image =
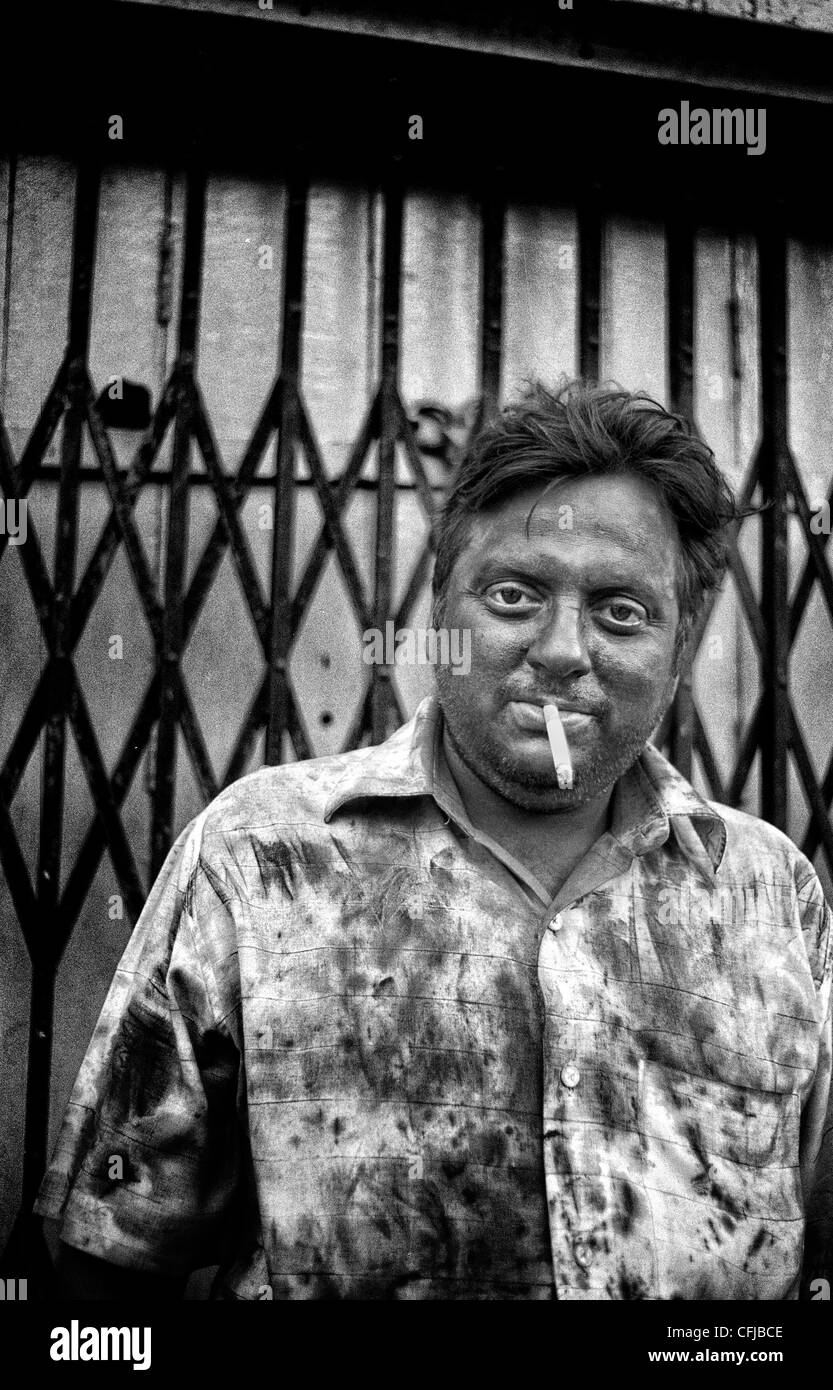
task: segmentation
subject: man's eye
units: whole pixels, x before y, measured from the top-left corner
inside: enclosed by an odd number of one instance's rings
[[[607,602],[600,611],[607,617],[611,625],[621,630],[639,628],[645,620],[645,612],[640,606],[630,602],[621,600]]]
[[[489,589],[487,596],[495,602],[498,607],[509,608],[516,608],[527,602],[532,602],[531,597],[526,591],[516,584],[502,584]]]

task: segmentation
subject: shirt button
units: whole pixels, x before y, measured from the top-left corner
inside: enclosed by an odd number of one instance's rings
[[[561,1070],[560,1075],[560,1079],[563,1085],[569,1089],[573,1089],[578,1086],[580,1079],[580,1073],[577,1067],[572,1064],[567,1064]]]
[[[573,1248],[574,1257],[577,1263],[583,1268],[587,1268],[592,1264],[594,1257],[594,1252],[592,1248],[582,1240],[580,1239],[575,1241]]]

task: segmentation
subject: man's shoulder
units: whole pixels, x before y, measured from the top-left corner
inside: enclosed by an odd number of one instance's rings
[[[829,984],[833,946],[833,918],[820,880],[811,862],[789,836],[765,820],[735,808],[711,801],[709,805],[725,822],[727,835],[726,847],[718,877],[722,891],[733,894],[741,889],[753,892],[760,911],[774,913],[779,920],[793,920],[803,937],[809,965],[816,985]]]
[[[261,768],[233,782],[211,802],[200,818],[203,839],[266,828],[290,827],[301,822],[324,822],[324,813],[334,791],[345,778],[358,773],[375,749],[365,748],[349,752]]]
[[[799,885],[815,875],[812,864],[791,838],[785,833],[764,819],[734,807],[710,800],[707,805],[726,825],[727,836],[724,870],[746,871],[765,879],[787,879]]]
[[[708,799],[689,782],[659,749],[649,743],[640,761],[668,815],[688,817],[700,827],[706,821],[709,850],[713,857],[716,847],[722,844],[719,861],[719,873],[724,882],[731,877],[734,881],[802,884],[818,877],[808,858],[787,834],[760,817],[716,800]],[[724,843],[720,822],[725,833]]]

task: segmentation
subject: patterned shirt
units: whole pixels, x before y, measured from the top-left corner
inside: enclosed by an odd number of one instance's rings
[[[831,916],[811,864],[784,835],[755,817],[705,801],[650,744],[614,788],[609,826],[554,897],[504,848],[470,824],[442,754],[442,717],[434,694],[394,736],[378,747],[258,771],[230,787],[178,837],[125,951],[77,1080],[36,1210],[62,1221],[62,1239],[112,1263],[170,1275],[218,1264],[215,1296],[242,1298],[784,1299],[798,1297],[809,1188],[828,1191],[812,1229],[829,1230],[829,1154]],[[809,1278],[828,1255],[817,1241]]]

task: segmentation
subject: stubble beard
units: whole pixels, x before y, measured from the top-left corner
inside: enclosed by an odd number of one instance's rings
[[[453,748],[466,767],[488,787],[513,805],[525,810],[549,813],[577,809],[613,785],[634,763],[666,711],[672,697],[676,673],[672,672],[660,698],[645,717],[617,732],[612,748],[581,756],[580,766],[574,766],[574,786],[569,790],[559,790],[554,767],[539,771],[529,768],[507,750],[476,717],[472,717],[464,691],[459,691],[451,672],[439,666],[435,668],[436,688],[448,736]]]

